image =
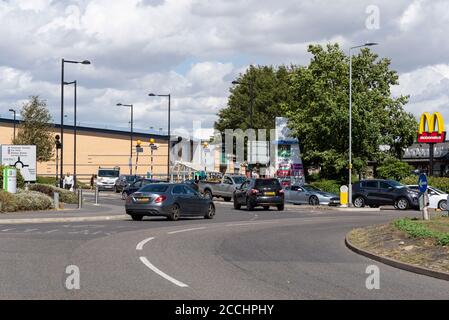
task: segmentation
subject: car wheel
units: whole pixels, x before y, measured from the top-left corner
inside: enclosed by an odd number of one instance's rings
[[[143,216],[141,215],[131,215],[132,220],[137,221],[141,221],[143,218]]]
[[[178,204],[174,204],[171,209],[171,211],[168,217],[169,220],[173,221],[177,221],[179,219],[180,213],[180,208]]]
[[[265,210],[269,210],[269,206],[263,206],[264,211]]]
[[[126,200],[127,196],[129,196],[125,193],[127,192],[122,192],[122,197],[121,195],[122,200]]]
[[[231,197],[225,197],[223,198],[225,202],[227,202],[231,201]]]
[[[211,191],[210,190],[206,190],[204,193],[205,197],[209,199],[213,199],[213,196]]]
[[[252,211],[254,210],[254,206],[251,202],[249,198],[248,200],[247,198],[246,205],[248,211]]]
[[[314,206],[319,205],[319,199],[315,196],[311,196],[309,199],[309,204]]]
[[[280,205],[277,205],[278,212],[279,211],[283,211],[284,209],[284,204]]]
[[[116,186],[114,188],[115,193],[119,193],[120,192]]]
[[[205,216],[206,219],[213,219],[213,218],[215,214],[215,206],[211,203],[210,205],[209,203],[207,214]]]
[[[361,196],[357,196],[354,200],[353,204],[354,204],[355,207],[359,208],[363,208],[365,205],[365,199]]]
[[[235,210],[240,210],[241,208],[241,204],[238,204],[237,200],[234,196],[233,205]]]
[[[399,198],[396,202],[396,207],[400,210],[406,210],[408,209],[410,205],[408,200],[405,198]]]
[[[447,211],[447,201],[445,200],[441,200],[440,202],[439,200],[438,207],[441,211]]]

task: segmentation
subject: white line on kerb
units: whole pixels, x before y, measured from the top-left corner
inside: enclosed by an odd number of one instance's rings
[[[145,239],[139,242],[136,247],[136,250],[142,250],[144,245],[148,242],[154,239],[154,237],[150,237],[150,238]]]
[[[160,270],[148,261],[146,257],[140,257],[140,259],[142,262],[144,264],[150,269],[157,274],[176,285],[180,287],[188,287],[188,285],[181,282],[168,275]]]
[[[173,234],[178,233],[191,231],[205,229],[205,227],[199,227],[197,228],[192,228],[179,230],[175,231],[167,232],[167,234]]]

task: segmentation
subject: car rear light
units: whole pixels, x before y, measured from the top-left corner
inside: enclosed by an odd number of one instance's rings
[[[260,191],[256,189],[252,189],[251,188],[250,193],[254,195],[254,194],[258,194],[259,192]]]
[[[159,196],[153,201],[156,203],[161,203],[166,200],[166,196],[162,195],[160,196]]]
[[[281,189],[277,192],[280,194],[284,194],[284,189]]]

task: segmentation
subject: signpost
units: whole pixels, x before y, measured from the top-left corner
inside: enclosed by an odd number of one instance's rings
[[[25,181],[30,182],[36,181],[36,145],[1,145],[1,161],[2,165],[6,165],[13,166],[19,170]]]
[[[429,220],[428,207],[428,203],[429,203],[427,190],[428,186],[428,182],[427,177],[424,173],[419,176],[418,183],[419,191],[421,194],[419,199],[420,207],[420,208],[423,212],[423,219],[425,220]]]

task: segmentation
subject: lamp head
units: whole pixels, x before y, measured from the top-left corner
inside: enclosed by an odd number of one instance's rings
[[[86,65],[90,65],[92,63],[88,60],[84,60],[79,63]]]
[[[157,96],[153,93],[149,93],[151,94],[149,94],[147,95],[152,97]]]
[[[121,103],[117,103],[116,106],[123,106],[123,104]]]

